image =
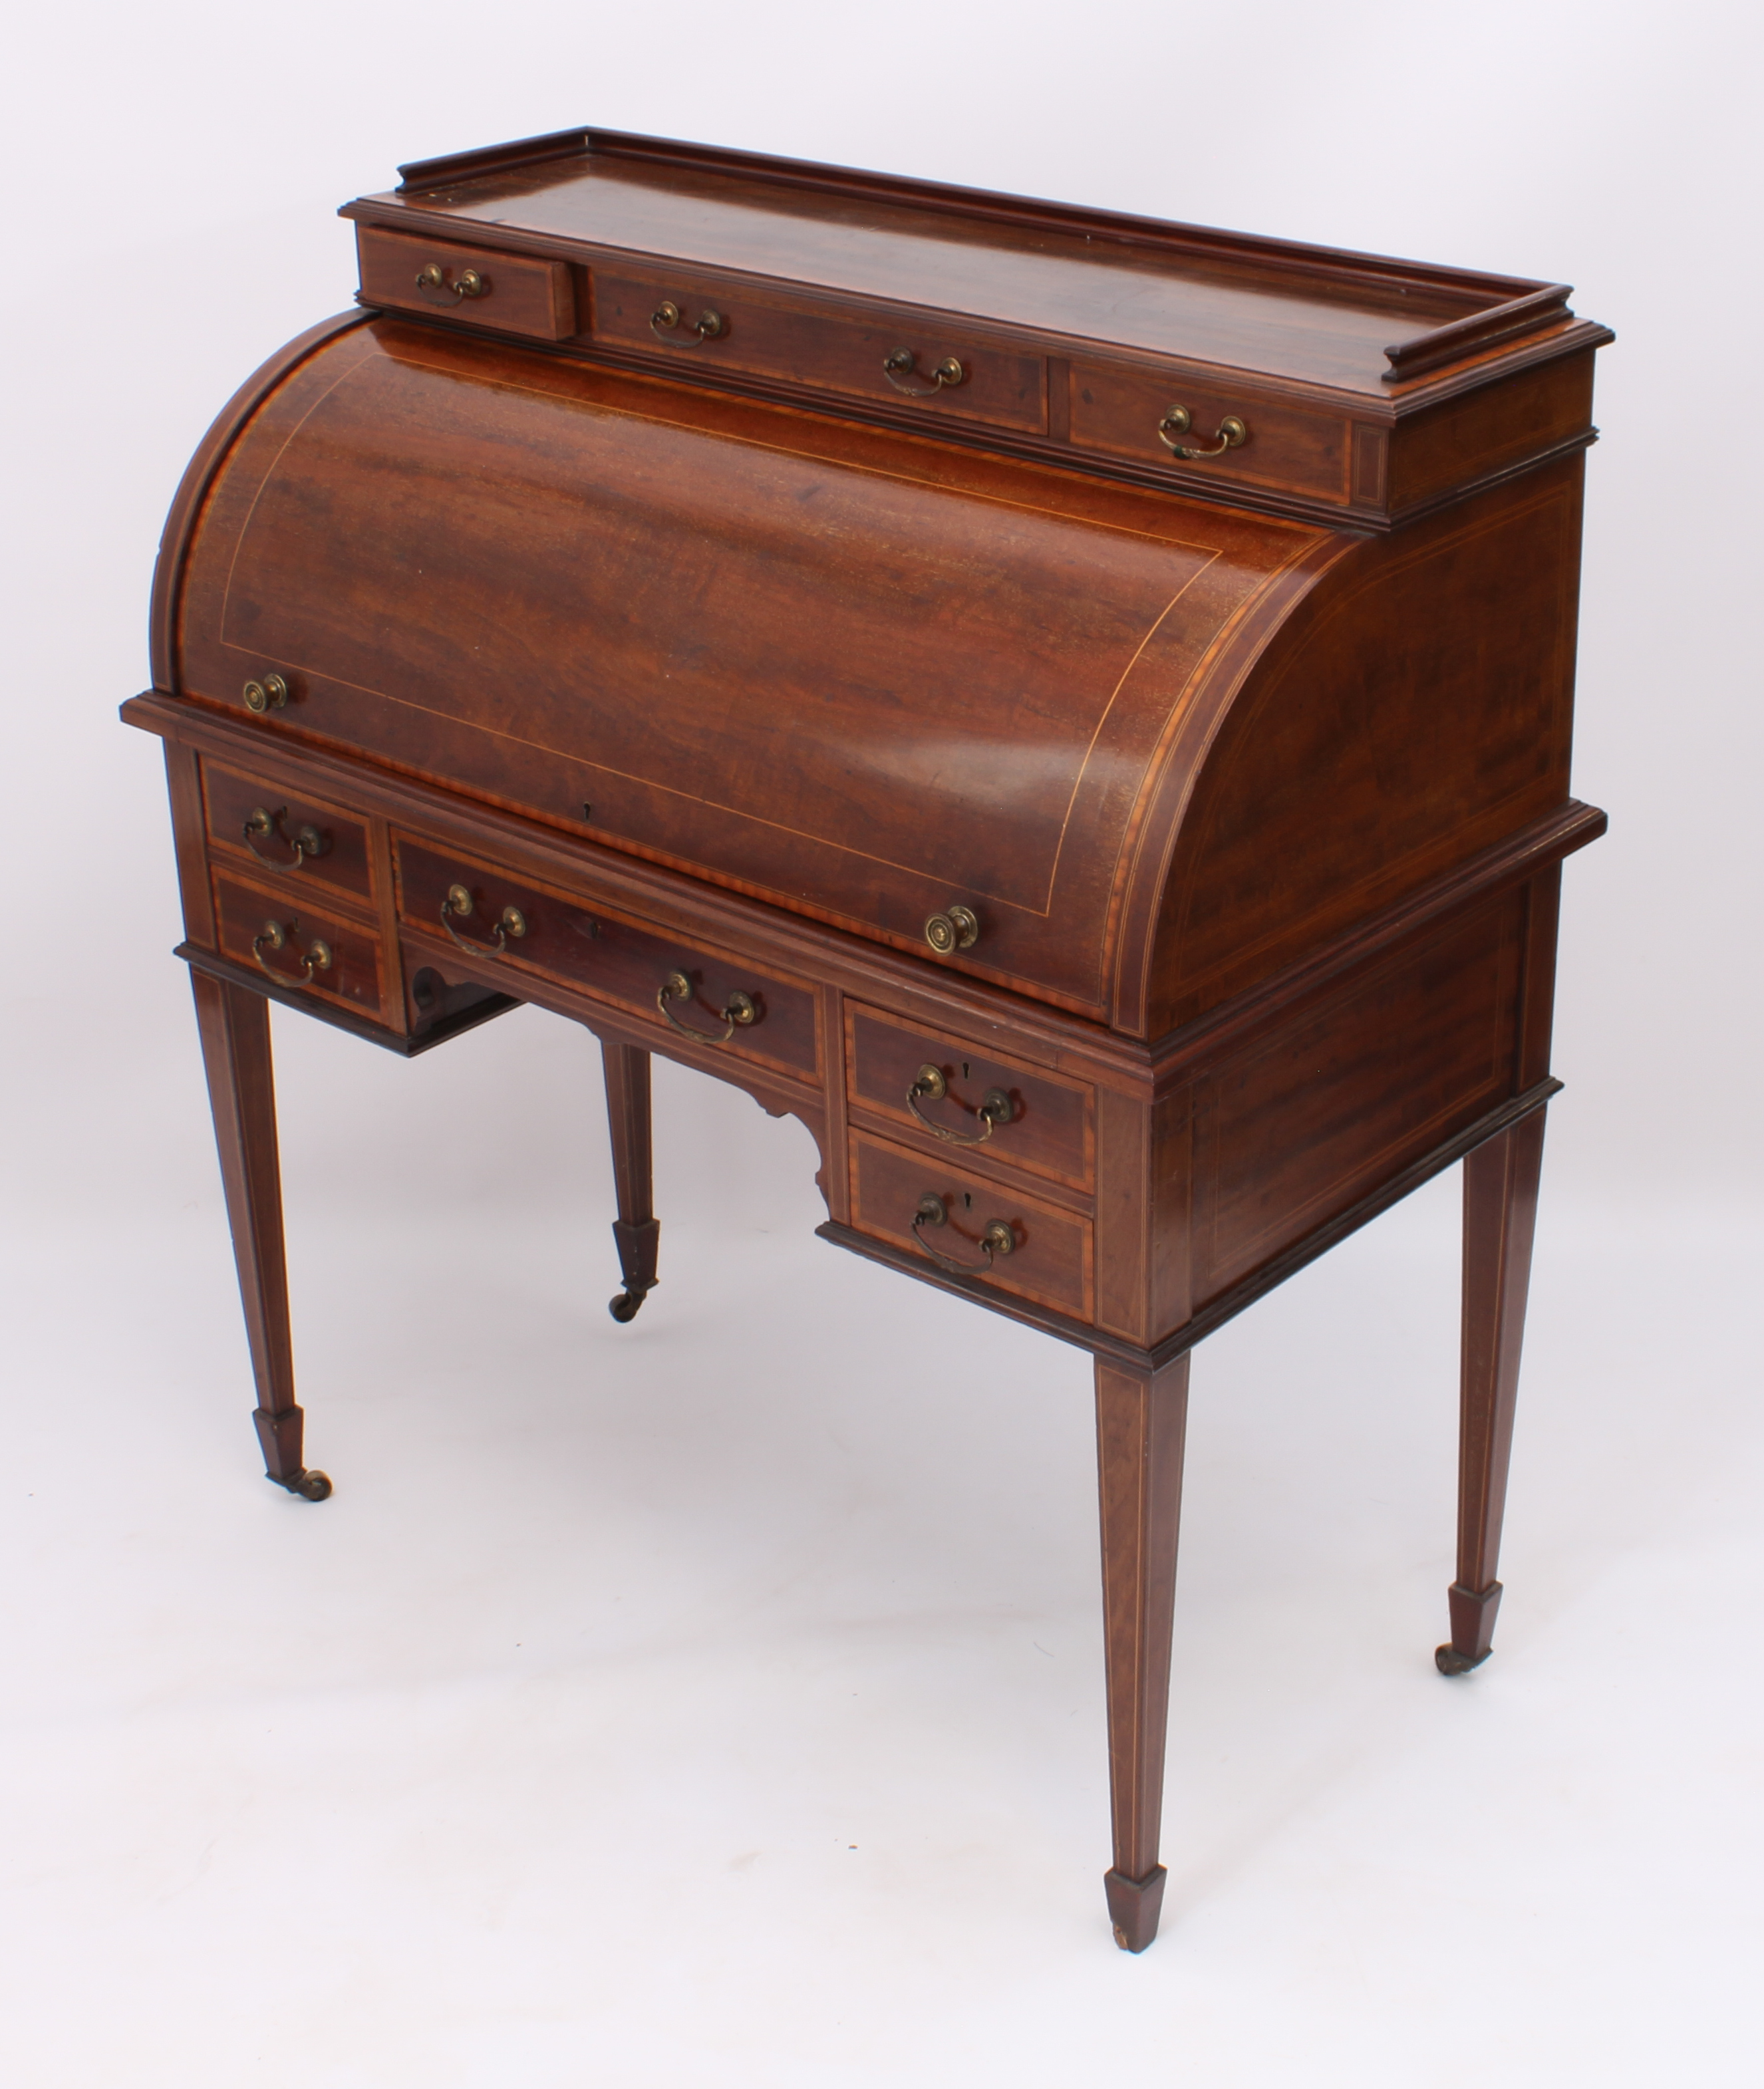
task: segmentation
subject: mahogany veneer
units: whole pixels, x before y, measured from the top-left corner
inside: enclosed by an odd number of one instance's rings
[[[1095,1357],[1114,1846],[1106,1901],[1123,1947],[1151,1941],[1164,1889],[1158,1833],[1189,1352],[1205,1334],[1435,1172],[1466,1161],[1461,1486],[1446,1674],[1487,1658],[1545,1102],[1560,861],[1604,827],[1568,790],[1582,465],[1599,328],[1568,311],[1566,289],[587,131],[408,167],[399,191],[356,202],[363,307],[303,335],[241,390],[195,456],[170,513],[154,588],[152,688],[123,711],[165,740],[186,927],[271,1478],[317,1499],[293,1381],[265,1002],[273,999],[408,1054],[526,1000],[580,1021],[602,1040],[617,1191],[618,1319],[629,1319],[656,1281],[659,1225],[650,1199],[649,1054],[660,1050],[803,1119],[819,1144],[830,1241],[1084,1347]]]

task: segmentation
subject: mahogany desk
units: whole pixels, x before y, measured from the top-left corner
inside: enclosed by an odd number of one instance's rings
[[[1599,328],[1569,311],[1565,289],[643,139],[582,131],[407,167],[397,191],[357,201],[361,309],[313,328],[248,381],[192,461],[166,525],[152,603],[153,686],[124,715],[164,738],[191,969],[271,1478],[317,1501],[292,1374],[267,1008],[273,1000],[408,1054],[528,1001],[581,1021],[603,1042],[617,1188],[621,1320],[655,1283],[648,1054],[660,1050],[803,1119],[819,1143],[828,1240],[1088,1349],[1095,1359],[1114,1842],[1105,1893],[1118,1943],[1152,1941],[1164,1882],[1158,1839],[1189,1351],[1205,1334],[1427,1177],[1465,1162],[1461,1508],[1445,1673],[1487,1658],[1546,1104],[1560,862],[1604,826],[1568,789],[1582,481]]]

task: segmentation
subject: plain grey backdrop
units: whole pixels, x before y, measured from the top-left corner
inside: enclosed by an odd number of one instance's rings
[[[38,11],[6,31],[4,1282],[6,1458],[0,1469],[0,2045],[9,2080],[38,2085],[1041,2084],[1172,2079],[1360,2088],[1755,2081],[1761,1697],[1749,1653],[1764,1562],[1754,1301],[1761,1225],[1758,1041],[1758,101],[1752,10],[1693,3],[1327,6],[315,3]],[[1573,281],[1577,310],[1611,324],[1590,463],[1576,787],[1612,830],[1568,864],[1554,1109],[1495,1661],[1462,1686],[1435,1675],[1451,1566],[1455,1180],[1435,1184],[1198,1353],[1177,1634],[1163,1937],[1142,1961],[1112,1948],[1101,1911],[1108,1852],[1088,1371],[1074,1353],[843,1257],[811,1238],[820,1212],[809,1135],[732,1092],[658,1069],[663,1285],[629,1331],[604,1313],[615,1272],[597,1057],[592,1041],[529,1010],[413,1065],[277,1017],[298,1353],[312,1455],[339,1491],[319,1508],[288,1501],[259,1475],[248,1380],[182,967],[157,746],[114,719],[145,679],[146,594],[157,532],[184,461],[229,393],[284,339],[350,301],[348,199],[418,156],[589,122]]]

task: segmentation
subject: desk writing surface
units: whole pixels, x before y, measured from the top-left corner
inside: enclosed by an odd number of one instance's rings
[[[516,226],[586,244],[727,268],[861,295],[984,315],[1055,332],[1234,366],[1251,362],[1276,375],[1379,394],[1388,345],[1415,337],[1473,309],[1465,299],[1435,292],[1363,291],[1357,298],[1324,286],[1244,280],[1243,272],[1172,261],[1129,247],[1051,233],[1010,237],[975,221],[928,221],[924,214],[876,201],[805,197],[758,183],[733,184],[672,171],[667,178],[612,161],[571,172],[494,177],[414,202],[444,202],[449,215],[488,227]]]

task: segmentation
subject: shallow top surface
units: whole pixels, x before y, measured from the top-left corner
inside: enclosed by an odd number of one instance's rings
[[[372,197],[370,204],[686,263],[716,266],[1296,380],[1376,394],[1383,388],[1386,348],[1503,302],[1517,287],[1483,288],[1479,281],[1355,281],[1350,256],[1334,272],[1320,253],[1314,270],[1257,258],[1252,244],[1237,259],[1186,254],[1155,239],[999,221],[981,213],[779,182],[706,168],[642,163],[615,154],[588,153],[429,188]]]

